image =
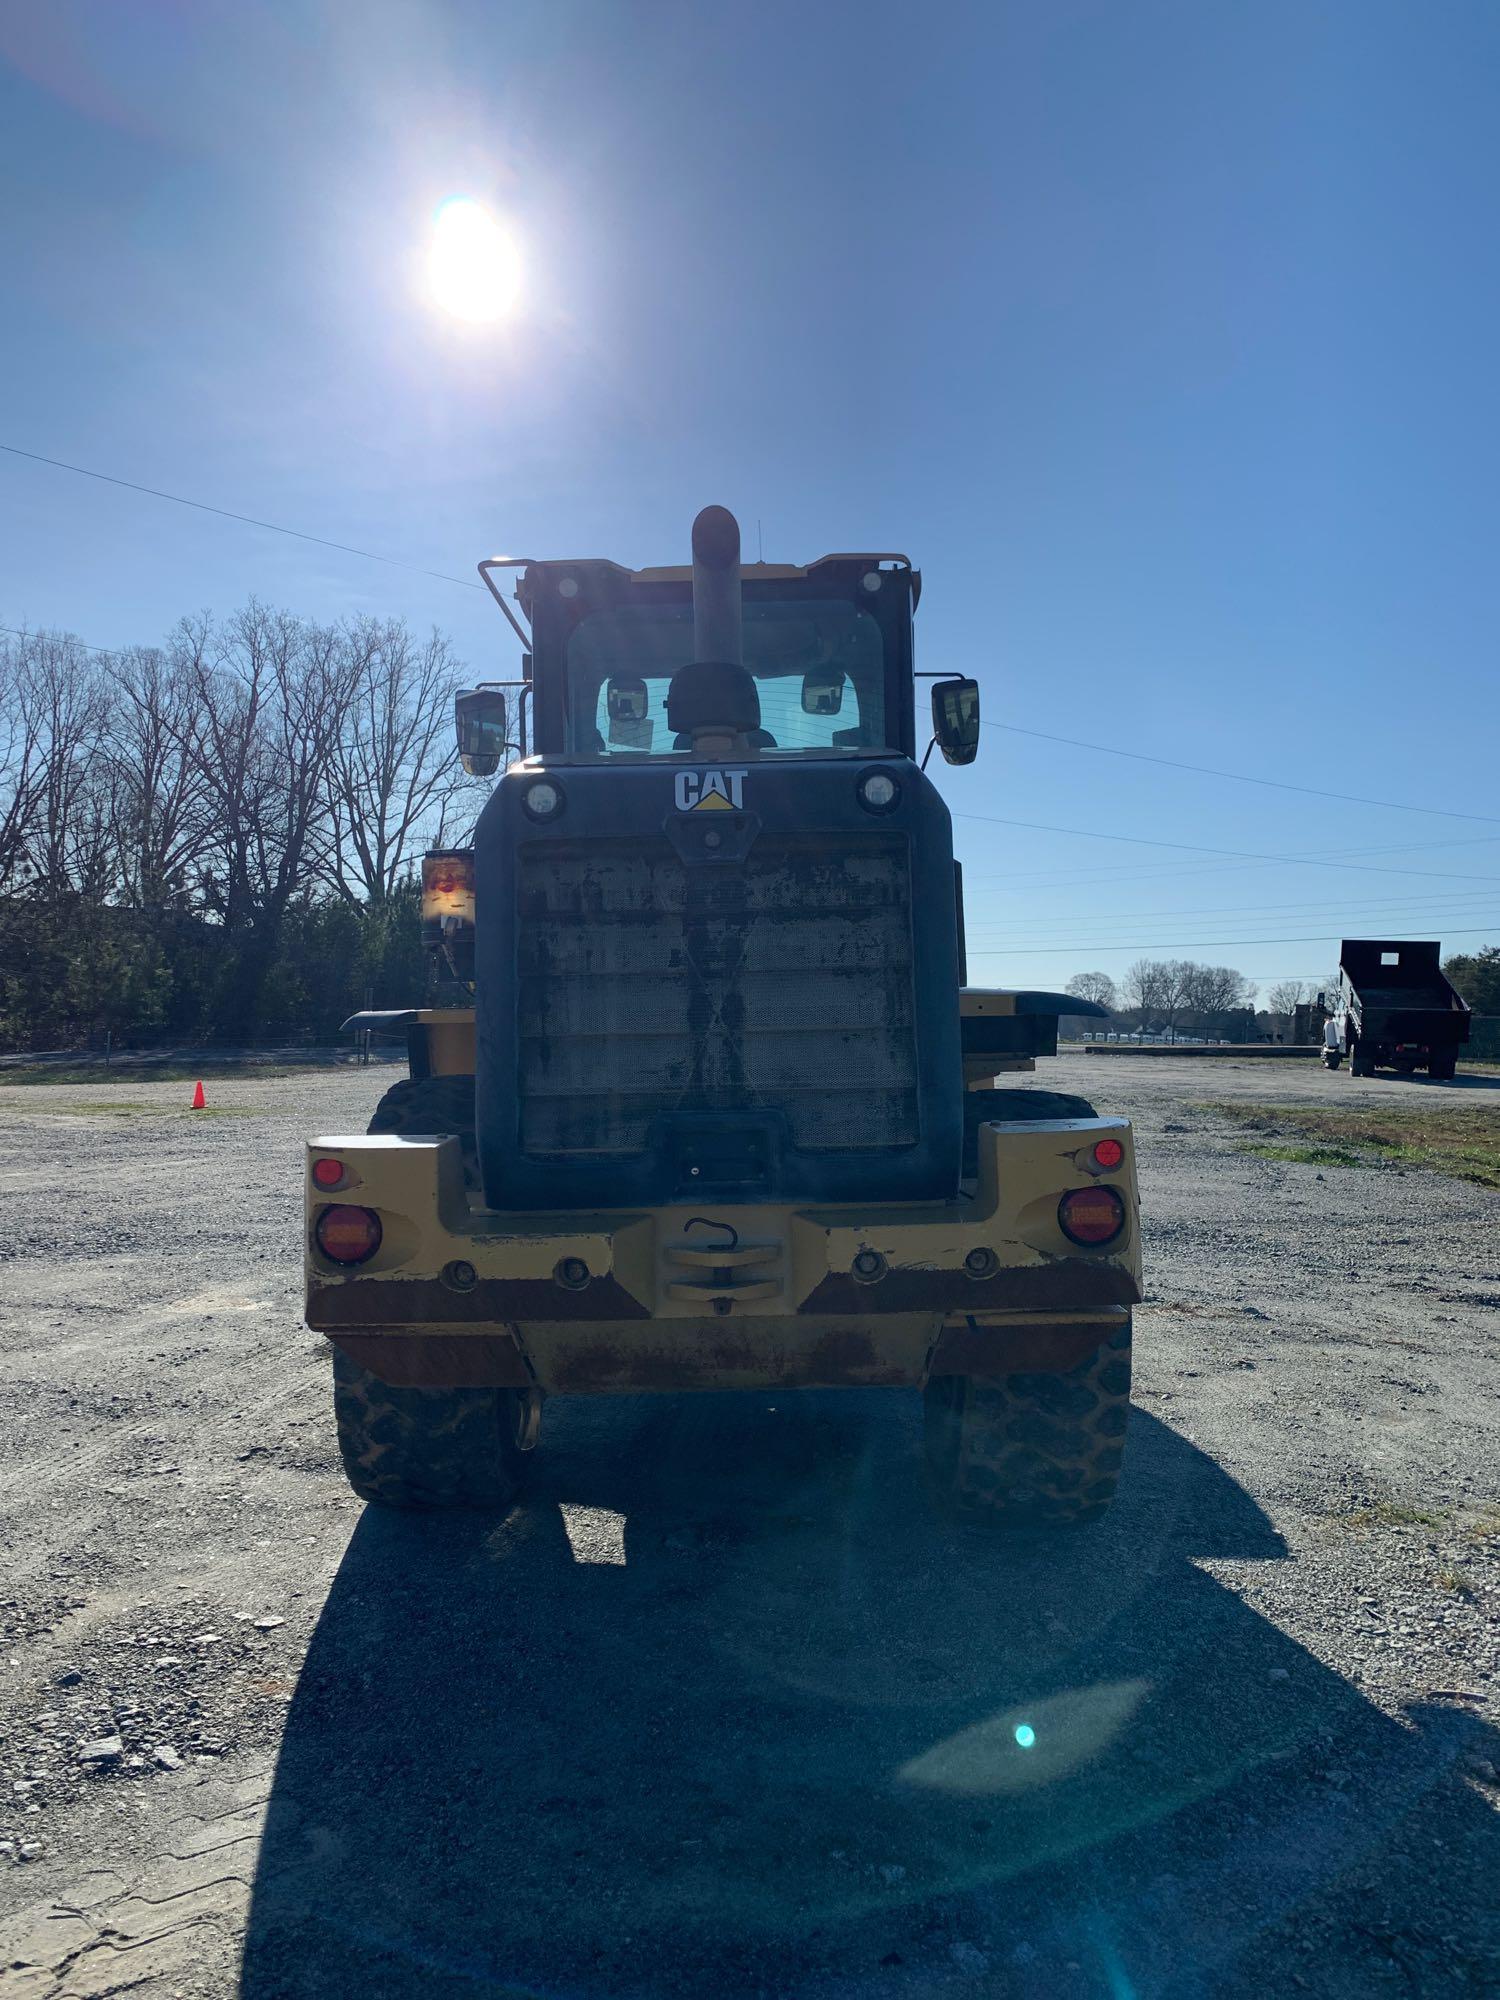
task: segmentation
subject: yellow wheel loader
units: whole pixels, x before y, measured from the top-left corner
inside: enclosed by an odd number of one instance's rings
[[[306,1320],[330,1340],[342,1458],[357,1493],[397,1507],[506,1506],[517,1491],[548,1395],[880,1385],[924,1393],[926,1454],[939,1496],[964,1512],[1006,1525],[1092,1520],[1115,1492],[1128,1423],[1132,1306],[1142,1295],[1133,1132],[1080,1099],[999,1080],[1055,1050],[1058,1014],[1101,1010],[1062,995],[970,989],[964,979],[962,892],[946,806],[922,769],[933,746],[960,765],[977,754],[980,698],[973,680],[931,677],[931,735],[919,729],[912,631],[921,578],[902,554],[841,554],[805,565],[743,564],[734,517],[711,507],[693,525],[691,566],[632,571],[605,560],[487,562],[479,570],[524,643],[523,679],[460,694],[455,718],[465,768],[497,779],[468,851],[433,854],[424,865],[424,929],[450,1005],[355,1016],[351,1029],[407,1036],[410,1073],[384,1096],[366,1134],[317,1137],[306,1150]]]

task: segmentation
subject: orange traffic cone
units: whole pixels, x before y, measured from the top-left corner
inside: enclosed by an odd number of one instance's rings
[[[196,1110],[206,1108],[206,1101],[203,1083],[200,1079],[196,1084],[191,1103],[191,1108]]]

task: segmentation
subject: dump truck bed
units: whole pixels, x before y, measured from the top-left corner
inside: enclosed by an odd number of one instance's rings
[[[1451,1047],[1468,1041],[1470,1009],[1441,969],[1441,945],[1435,941],[1387,940],[1343,940],[1340,952],[1340,979],[1345,1001],[1358,1034],[1372,1042],[1426,1043]]]

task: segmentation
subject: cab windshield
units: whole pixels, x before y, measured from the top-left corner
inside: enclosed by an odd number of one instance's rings
[[[766,755],[861,753],[889,747],[884,700],[884,649],[878,620],[847,600],[746,602],[743,609],[743,662],[757,683],[762,727],[750,737],[750,747]],[[586,755],[667,755],[689,751],[690,741],[673,736],[666,721],[666,700],[672,674],[694,658],[692,607],[687,603],[605,607],[582,618],[568,641],[568,739],[571,752]]]

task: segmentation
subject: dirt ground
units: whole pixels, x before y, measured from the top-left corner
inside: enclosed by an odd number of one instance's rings
[[[1427,1091],[1500,1106],[1500,1077],[1443,1086],[1327,1075],[1313,1065],[1072,1056],[1037,1076],[1139,1122],[1150,1296],[1138,1319],[1138,1397],[1120,1502],[1104,1525],[1050,1541],[994,1539],[934,1516],[919,1478],[919,1398],[891,1392],[640,1398],[550,1404],[530,1497],[506,1522],[384,1517],[355,1503],[336,1465],[322,1344],[299,1324],[299,1160],[303,1135],[362,1128],[382,1077],[366,1070],[211,1084],[206,1117],[179,1083],[0,1088],[0,1726],[0,1987],[20,2000],[106,1995],[403,2000],[420,1995],[1043,1995],[1438,1995],[1500,1991],[1500,1195],[1428,1172],[1304,1166],[1259,1158],[1201,1099],[1359,1100]]]

